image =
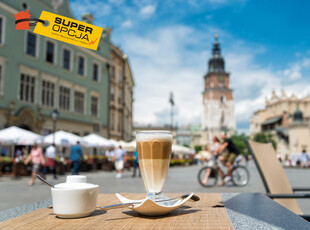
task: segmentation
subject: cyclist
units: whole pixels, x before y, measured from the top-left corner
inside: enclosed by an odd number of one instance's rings
[[[219,185],[219,186],[223,186],[225,183],[230,181],[231,180],[232,166],[236,158],[239,154],[239,151],[236,146],[230,138],[227,138],[226,132],[222,132],[221,135],[222,140],[223,138],[223,142],[218,149],[217,152],[222,154],[219,159],[220,161],[224,163],[224,164],[227,168],[227,175],[224,176],[224,174],[220,168],[220,167],[217,168],[218,172],[218,173],[222,179],[222,181]],[[228,151],[228,153],[227,154],[223,154],[223,152],[226,147]]]
[[[212,153],[212,158],[209,160],[208,165],[210,167],[214,167],[215,164],[218,157],[218,155],[217,151],[220,146],[220,142],[218,138],[215,136],[213,136],[212,141],[213,143],[210,149],[211,155]],[[205,185],[207,185],[208,179],[210,175],[211,171],[211,168],[207,168],[204,178],[202,182]]]

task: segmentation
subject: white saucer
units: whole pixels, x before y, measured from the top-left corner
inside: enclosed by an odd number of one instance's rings
[[[156,216],[165,215],[178,208],[185,204],[194,194],[195,193],[191,193],[186,199],[182,200],[173,201],[167,202],[162,202],[156,203],[148,198],[146,198],[142,200],[131,200],[124,197],[117,193],[116,194],[117,198],[123,203],[134,202],[143,202],[139,204],[136,204],[132,207],[128,207],[140,214],[148,216]]]

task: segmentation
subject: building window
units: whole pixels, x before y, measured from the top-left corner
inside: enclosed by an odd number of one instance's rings
[[[113,65],[111,68],[111,78],[114,79],[115,77],[115,68]]]
[[[121,104],[122,103],[121,98],[121,92],[119,90],[118,97],[118,103]]]
[[[4,21],[2,17],[0,17],[0,44],[3,44],[4,40],[3,42],[4,38],[3,40],[4,28]]]
[[[51,82],[43,80],[42,83],[42,88],[41,101],[42,105],[52,107],[54,106],[54,100],[55,84]]]
[[[110,123],[111,130],[114,130],[114,113],[112,110],[111,114],[111,118]]]
[[[114,101],[114,89],[115,88],[111,87],[111,96],[110,94],[111,98],[111,101]]]
[[[74,111],[78,113],[84,113],[84,94],[82,92],[76,91],[75,90],[74,97]]]
[[[121,115],[119,115],[118,118],[118,130],[120,133],[121,129]]]
[[[96,123],[94,124],[93,125],[93,131],[97,133],[101,132],[100,131],[100,125]]]
[[[59,108],[64,110],[68,110],[69,112],[70,108],[70,88],[64,87],[65,86],[60,86],[59,89]]]
[[[71,69],[71,51],[67,49],[64,49],[63,52],[63,68],[69,70]]]
[[[84,76],[85,74],[85,58],[81,56],[79,56],[78,59],[78,72],[79,74]]]
[[[221,103],[225,103],[226,99],[224,95],[221,95],[220,97],[220,101]]]
[[[4,74],[2,74],[3,68],[1,64],[0,66],[0,95],[4,94],[3,93],[3,79],[2,75]]]
[[[93,116],[97,117],[98,115],[98,98],[94,96],[92,96],[91,99],[91,116]]]
[[[46,61],[50,63],[54,63],[55,53],[55,44],[49,41],[47,41],[46,44]]]
[[[93,66],[92,78],[94,81],[98,81],[98,64],[94,63]]]
[[[27,35],[27,43],[26,52],[27,54],[32,56],[34,57],[36,56],[37,42],[37,36],[35,34],[28,32]]]
[[[122,71],[119,71],[119,81],[121,84],[122,80]]]
[[[20,90],[19,97],[21,101],[29,102],[34,103],[35,101],[35,77],[30,76],[25,74],[21,74],[20,77]]]

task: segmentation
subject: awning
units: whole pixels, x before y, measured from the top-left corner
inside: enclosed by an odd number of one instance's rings
[[[262,126],[273,124],[281,120],[282,118],[282,116],[278,116],[278,117],[271,118],[262,123]]]

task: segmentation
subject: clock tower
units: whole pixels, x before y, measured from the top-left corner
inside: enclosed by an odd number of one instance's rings
[[[218,41],[218,36],[219,35],[215,34],[215,40],[212,51],[212,56],[208,64],[208,71],[204,77],[203,105],[202,123],[203,139],[202,143],[205,145],[209,145],[213,136],[215,135],[219,137],[221,131],[227,131],[231,134],[235,132],[236,126],[235,116],[234,111],[234,106],[233,91],[230,87],[229,83],[230,79],[229,73],[225,72],[225,64],[224,59],[221,55],[220,45]]]

